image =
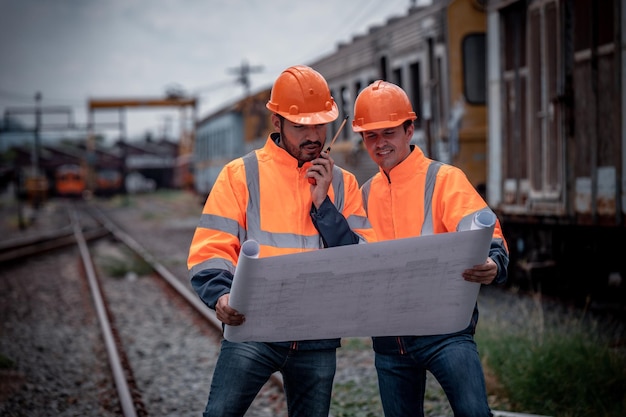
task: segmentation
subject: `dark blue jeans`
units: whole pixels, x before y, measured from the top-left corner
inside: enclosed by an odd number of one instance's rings
[[[274,372],[280,371],[283,377],[289,417],[328,417],[330,406],[333,381],[336,369],[336,349],[302,351],[285,348],[265,343],[253,342],[236,343],[223,340],[219,357],[213,375],[209,397],[203,417],[227,417],[243,416],[260,390]]]
[[[433,374],[445,392],[455,417],[492,417],[487,399],[484,376],[476,345],[471,334],[454,334],[447,338],[426,336],[414,338],[415,345],[406,347],[409,353],[403,355],[376,353],[375,357],[381,400],[386,417],[424,416],[424,399],[427,369]]]

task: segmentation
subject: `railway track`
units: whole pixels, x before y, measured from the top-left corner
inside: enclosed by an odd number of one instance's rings
[[[63,315],[88,322],[90,326],[88,339],[76,344],[87,348],[76,354],[76,363],[67,365],[71,372],[81,375],[74,394],[68,393],[74,389],[61,386],[60,390],[67,393],[67,404],[57,402],[59,409],[51,411],[55,415],[70,411],[74,415],[86,415],[84,409],[98,410],[98,415],[149,416],[180,415],[198,415],[204,405],[221,338],[221,324],[210,310],[175,276],[150,253],[95,206],[80,203],[67,205],[67,223],[54,230],[48,230],[20,239],[5,240],[0,247],[0,260],[7,275],[25,275],[29,264],[38,264],[34,269],[56,269],[60,280],[55,280],[53,293],[60,298],[80,286],[80,302],[76,302],[75,293],[70,303],[59,302],[56,307],[64,309]],[[268,383],[249,411],[248,416],[282,415],[276,407],[282,394],[282,380],[277,373]],[[151,272],[146,276],[130,272],[122,278],[116,278],[107,273],[102,261],[110,258],[114,252],[150,268]],[[0,404],[0,414],[11,416],[47,415],[38,409],[37,400],[22,398],[19,403]],[[43,297],[51,304],[45,308],[56,309],[47,284],[22,287],[25,298],[43,292]],[[82,358],[89,355],[89,350],[96,352],[95,363],[90,362],[85,368]],[[99,386],[97,399],[85,394],[92,386]],[[79,326],[69,337],[75,340],[84,330]],[[55,326],[63,325],[60,319],[46,325],[51,332]],[[53,377],[62,380],[72,379],[63,376],[64,368]],[[52,360],[56,353],[51,349],[44,361]],[[64,395],[53,390],[48,396],[58,398]],[[14,379],[23,382],[27,375],[17,375]],[[25,310],[39,310],[36,305]],[[174,347],[177,342],[182,342],[182,346]],[[195,371],[187,372],[190,365]]]
[[[31,230],[19,239],[0,238],[0,257],[18,249],[22,255],[0,263],[0,354],[19,362],[18,371],[0,371],[0,414],[8,417],[62,415],[96,415],[104,417],[123,415],[99,323],[74,233],[78,221],[104,298],[122,364],[128,387],[130,400],[138,416],[198,416],[206,402],[213,368],[218,355],[221,332],[202,315],[213,313],[203,306],[200,313],[185,297],[176,294],[177,288],[192,294],[185,272],[184,257],[201,207],[192,205],[184,195],[164,195],[97,203],[92,205],[76,204],[76,215],[56,201],[48,203]],[[332,415],[345,415],[343,405],[350,403],[349,410],[361,409],[367,417],[381,415],[372,353],[367,340],[345,340],[338,354]],[[266,386],[249,411],[248,417],[286,416],[282,391],[273,380]],[[481,294],[481,311],[485,317],[520,315],[517,305],[523,301],[492,290]],[[441,417],[453,415],[437,382],[428,377],[426,415]],[[27,248],[43,241],[67,240],[69,232],[71,243],[28,255]],[[520,416],[524,415],[493,411],[496,416]],[[114,268],[122,269],[123,273],[113,273]]]

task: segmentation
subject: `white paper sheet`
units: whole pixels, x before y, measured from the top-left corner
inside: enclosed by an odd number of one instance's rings
[[[258,258],[258,243],[251,241],[245,242],[242,248],[231,291],[230,304],[247,317],[242,326],[225,326],[224,338],[231,341],[286,341],[349,337],[444,334],[464,329],[469,323],[481,284],[466,282],[461,275],[462,271],[486,260],[493,231],[492,226],[472,230],[365,244],[344,246],[303,253],[263,258]]]

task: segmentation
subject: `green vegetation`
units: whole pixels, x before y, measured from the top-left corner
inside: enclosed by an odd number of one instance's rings
[[[560,417],[616,417],[626,415],[626,351],[618,343],[624,343],[624,329],[622,324],[613,322],[600,324],[599,320],[584,316],[584,312],[571,311],[547,312],[539,301],[533,311],[513,305],[509,308],[519,311],[518,322],[514,324],[497,319],[500,315],[492,311],[482,319],[477,329],[476,339],[486,368],[495,375],[507,398],[513,411]],[[510,312],[501,316],[510,316]]]
[[[342,380],[335,379],[331,408],[331,414],[335,417],[378,417],[383,415],[378,389],[376,376],[372,378],[364,377],[365,374],[375,375],[373,360],[373,354],[371,338],[367,337],[343,338],[342,346],[338,351],[338,367],[341,366],[343,352],[347,353],[351,359],[347,359],[349,365],[355,372],[351,378]],[[355,355],[362,356],[362,360],[354,361]]]
[[[382,415],[382,408],[378,394],[377,379],[371,381],[364,381],[360,383],[353,380],[342,383],[335,384],[333,391],[333,396],[331,408],[332,415],[336,417],[378,417]]]
[[[103,255],[98,257],[97,262],[101,269],[109,276],[119,278],[124,277],[129,273],[134,273],[138,276],[147,275],[152,273],[152,267],[147,263],[130,251],[126,251],[123,253],[119,253]]]
[[[479,304],[482,313],[477,330],[476,339],[485,369],[490,407],[495,410],[535,414],[556,417],[626,417],[626,324],[622,321],[593,317],[584,311],[552,306],[548,308],[538,293],[534,298],[520,297],[518,301],[496,306]],[[356,378],[345,381],[335,381],[331,411],[335,417],[364,417],[383,416],[375,377],[362,378],[363,374],[356,371]],[[428,374],[425,398],[425,415],[452,416],[445,394],[433,376]],[[341,350],[362,351],[371,351],[371,344],[365,337],[343,340]],[[375,365],[364,360],[352,366],[369,367]]]
[[[119,208],[136,207],[138,203],[137,200],[127,194],[117,194],[106,201],[111,207]]]
[[[173,201],[178,200],[181,198],[181,194],[185,194],[180,191],[181,190],[167,189],[159,189],[152,193],[156,195],[161,199],[167,201]]]
[[[335,380],[331,405],[331,414],[335,417],[383,417],[382,405],[380,399],[374,361],[371,338],[367,337],[356,337],[342,339],[342,346],[338,351],[338,368],[342,365],[344,360],[349,361],[348,365],[353,372],[350,376]],[[444,392],[434,377],[429,373],[427,379],[424,406],[425,416],[451,416],[452,412]],[[343,359],[343,352],[349,354],[349,359]]]
[[[16,365],[15,361],[11,359],[0,353],[0,369],[14,369]]]

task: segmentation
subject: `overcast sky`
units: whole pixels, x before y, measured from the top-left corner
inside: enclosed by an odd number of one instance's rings
[[[75,124],[85,125],[87,101],[93,98],[162,98],[168,87],[175,86],[200,98],[198,113],[200,118],[243,96],[245,91],[231,71],[245,62],[263,69],[250,75],[252,91],[268,88],[283,69],[293,64],[307,64],[334,51],[338,42],[348,42],[356,35],[366,33],[372,25],[384,24],[390,17],[405,15],[412,0],[320,0],[312,1],[278,0],[0,0],[0,110],[34,107],[36,91],[42,94],[41,106],[71,106]],[[127,136],[131,139],[149,131],[158,137],[166,128],[172,134],[177,134],[178,110],[130,109],[126,111]],[[103,114],[96,112],[96,121],[117,120],[117,113]],[[34,116],[24,116],[24,123],[34,124]],[[105,134],[118,136],[117,130]]]

